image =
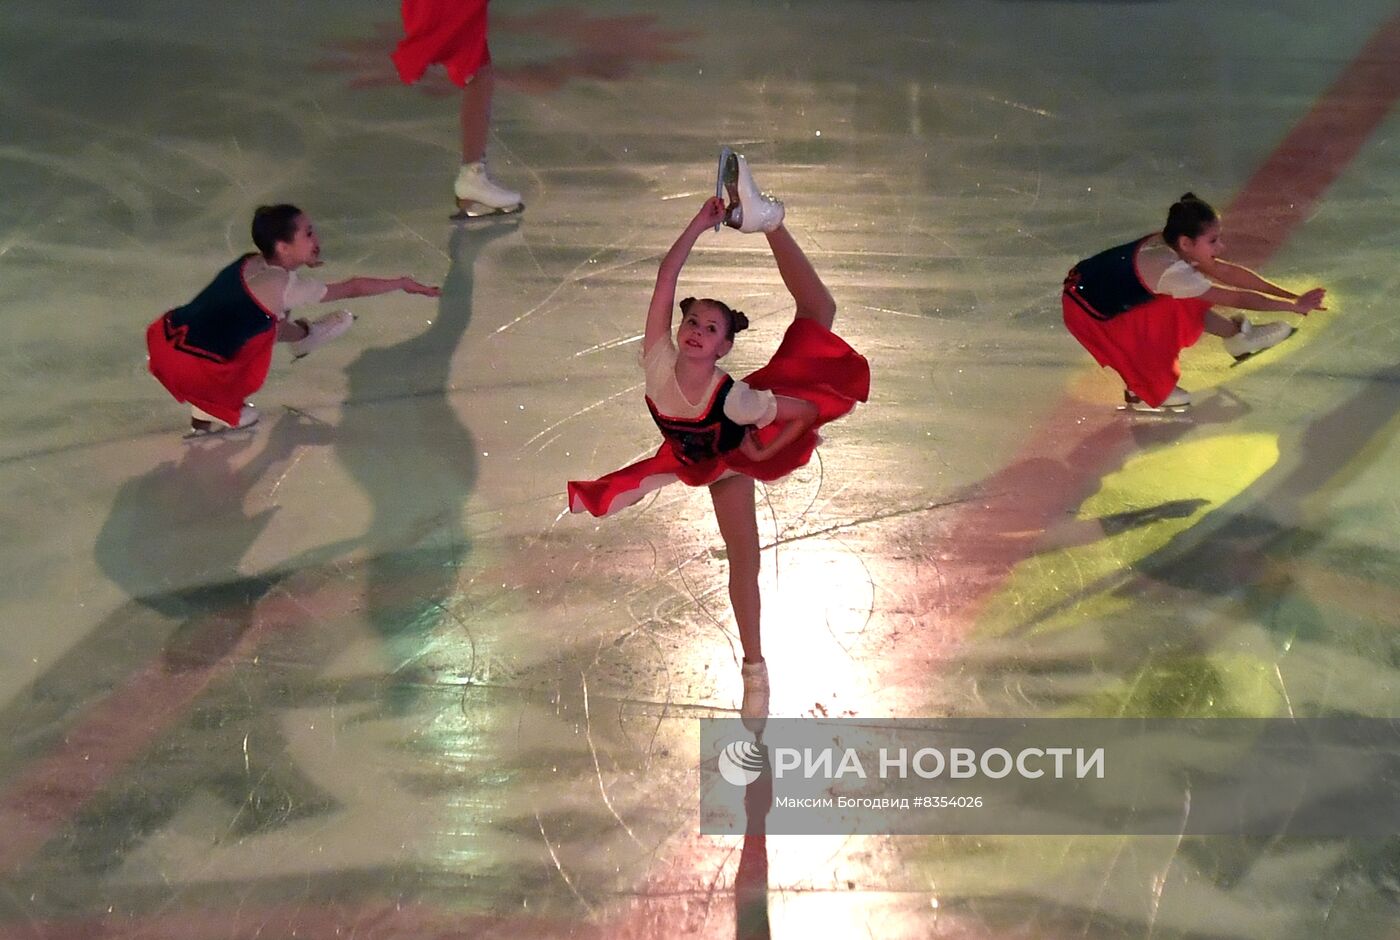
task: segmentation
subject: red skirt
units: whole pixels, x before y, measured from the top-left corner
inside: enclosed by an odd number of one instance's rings
[[[1113,368],[1123,380],[1126,387],[1150,406],[1158,407],[1176,386],[1181,374],[1179,356],[1181,350],[1194,344],[1203,333],[1205,313],[1213,306],[1204,300],[1160,295],[1109,320],[1099,320],[1092,317],[1066,293],[1062,298],[1064,321],[1068,329],[1101,366]]]
[[[681,464],[666,441],[653,456],[593,481],[572,481],[567,485],[571,512],[587,511],[600,518],[633,504],[653,490],[678,480],[692,486],[707,486],[731,470],[763,481],[775,481],[807,463],[820,440],[815,428],[850,413],[856,403],[868,400],[870,373],[868,362],[841,338],[809,318],[798,318],[790,325],[770,362],[743,380],[753,388],[813,402],[818,408],[818,419],[802,436],[763,462],[750,461],[738,449],[699,464]],[[761,444],[781,434],[781,424],[774,422],[756,433]]]
[[[222,360],[198,349],[184,345],[185,330],[168,328],[167,315],[162,315],[149,325],[146,334],[150,371],[177,401],[191,404],[231,426],[237,426],[245,400],[263,385],[269,371],[277,330],[269,329],[249,339],[232,359]]]
[[[491,61],[487,40],[487,0],[401,0],[401,14],[405,35],[391,55],[403,82],[410,84],[419,80],[431,64],[443,63],[452,82],[460,87]]]

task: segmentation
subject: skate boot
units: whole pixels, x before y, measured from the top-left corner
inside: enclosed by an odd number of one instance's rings
[[[294,359],[300,359],[318,347],[348,331],[354,320],[354,315],[344,309],[331,312],[313,321],[298,318],[295,322],[307,330],[305,337],[290,344]]]
[[[761,232],[771,232],[782,224],[784,216],[784,205],[780,200],[760,192],[754,182],[744,157],[725,147],[721,155],[720,184],[728,191],[730,203],[725,224],[744,233]]]
[[[466,219],[520,212],[524,207],[521,195],[498,184],[490,177],[484,160],[471,163],[462,163],[454,184],[454,191],[459,211],[451,217],[455,221]]]
[[[1124,410],[1146,413],[1183,413],[1189,408],[1192,402],[1192,397],[1189,392],[1178,386],[1171,391],[1167,397],[1160,405],[1155,407],[1147,404],[1144,400],[1129,390],[1124,391]]]
[[[1240,328],[1236,334],[1225,338],[1223,342],[1226,351],[1238,362],[1281,343],[1296,332],[1296,328],[1284,322],[1273,322],[1254,326],[1248,319],[1241,317],[1236,320]]]
[[[252,405],[246,403],[241,407],[238,425],[231,425],[191,404],[191,430],[187,436],[191,437],[211,435],[229,431],[250,428],[258,422],[260,415]]]
[[[744,691],[740,711],[742,721],[746,729],[755,734],[760,733],[765,725],[769,707],[770,691],[766,660],[755,663],[744,663],[741,667]]]

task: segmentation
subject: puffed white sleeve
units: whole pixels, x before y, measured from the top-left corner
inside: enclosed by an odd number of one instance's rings
[[[742,381],[736,379],[725,401],[724,410],[727,417],[740,425],[751,425],[762,428],[773,422],[777,415],[777,400],[773,392],[765,390],[755,390]]]
[[[328,289],[326,284],[314,278],[300,275],[295,271],[290,271],[283,295],[283,309],[288,311],[300,307],[318,303],[323,299]]]
[[[1212,282],[1193,266],[1184,261],[1178,260],[1169,266],[1159,279],[1156,292],[1178,298],[1198,298],[1212,288]]]

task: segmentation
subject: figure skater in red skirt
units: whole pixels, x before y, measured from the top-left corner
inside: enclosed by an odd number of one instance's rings
[[[808,462],[818,442],[817,427],[842,416],[868,397],[870,372],[867,361],[831,331],[836,305],[831,295],[785,225],[783,204],[758,192],[744,158],[726,151],[725,175],[733,201],[727,208],[719,196],[705,202],[662,260],[647,316],[640,361],[646,377],[646,404],[664,440],[656,455],[594,481],[568,483],[570,510],[604,516],[637,502],[644,494],[676,480],[709,489],[729,563],[729,591],[743,652],[741,716],[750,730],[760,730],[768,713],[769,681],[760,638],[759,544],[755,505],[755,480],[775,481]],[[678,276],[699,235],[722,222],[745,232],[764,232],[783,281],[796,304],[796,315],[769,364],[739,381],[717,367],[717,361],[730,351],[735,335],[749,325],[746,316],[718,300],[686,298],[680,302],[681,321],[673,340],[671,330]]]
[[[459,211],[455,219],[519,212],[524,208],[520,193],[505,188],[493,180],[486,167],[486,154],[494,80],[488,43],[488,0],[401,0],[401,14],[405,35],[391,55],[403,82],[409,84],[419,80],[431,64],[443,64],[451,81],[464,90],[460,104],[461,166],[453,185]]]
[[[1170,207],[1165,229],[1078,262],[1065,279],[1062,305],[1066,327],[1103,367],[1111,367],[1124,379],[1126,406],[1137,411],[1184,410],[1191,404],[1191,394],[1177,385],[1180,376],[1179,353],[1208,332],[1223,338],[1226,351],[1238,361],[1275,346],[1293,334],[1295,327],[1281,322],[1254,325],[1242,316],[1229,318],[1213,310],[1214,305],[1254,311],[1283,311],[1304,314],[1323,307],[1325,292],[1320,286],[1299,296],[1219,257],[1224,247],[1220,217],[1209,205],[1189,192]]]
[[[192,434],[250,427],[258,420],[258,412],[245,400],[262,386],[269,370],[274,342],[287,342],[297,359],[348,330],[354,318],[347,310],[336,310],[313,321],[289,318],[290,310],[307,305],[398,291],[436,297],[441,291],[408,277],[391,278],[355,277],[328,285],[299,273],[298,268],[320,266],[320,243],[310,218],[294,206],[285,204],[257,208],[252,221],[252,239],[259,252],[246,254],[225,267],[191,302],[159,316],[146,331],[150,371],[177,401],[190,404]]]

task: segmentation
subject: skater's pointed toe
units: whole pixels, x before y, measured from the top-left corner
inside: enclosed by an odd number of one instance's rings
[[[353,325],[354,317],[348,310],[340,309],[327,314],[314,321],[300,319],[295,321],[306,329],[306,336],[290,344],[294,358],[299,359],[305,356],[318,347],[344,334]]]
[[[1292,336],[1296,328],[1287,323],[1275,322],[1256,325],[1244,318],[1239,318],[1239,332],[1224,339],[1223,343],[1227,352],[1238,362],[1277,345]]]
[[[766,661],[760,661],[755,663],[742,663],[741,668],[741,675],[743,682],[743,695],[740,711],[743,724],[752,733],[761,733],[769,714],[770,687]]]

